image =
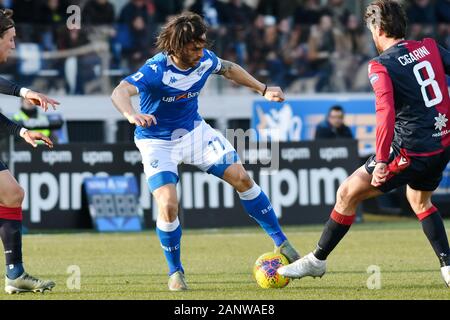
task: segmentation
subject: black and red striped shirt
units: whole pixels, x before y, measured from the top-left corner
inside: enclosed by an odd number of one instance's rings
[[[450,52],[442,48],[432,38],[427,38],[420,41],[401,41],[395,44],[369,63],[369,78],[376,96],[376,161],[381,162],[388,162],[390,146],[394,144],[404,150],[407,155],[414,156],[425,156],[440,153],[446,147],[450,145],[450,100],[447,85],[446,74],[450,76]]]

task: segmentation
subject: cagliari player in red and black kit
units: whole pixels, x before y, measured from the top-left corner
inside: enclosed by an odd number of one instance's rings
[[[22,258],[22,236],[21,232],[22,222],[22,203],[24,196],[24,191],[9,171],[4,163],[0,161],[0,236],[4,249],[6,264],[5,291],[8,293],[31,292],[42,292],[46,290],[51,290],[56,284],[52,281],[48,281],[38,279],[30,275],[24,270]],[[0,77],[0,94],[5,94],[24,98],[34,104],[39,104],[45,111],[50,104],[55,108],[58,102],[44,95],[26,88],[22,88],[16,84]],[[0,10],[0,63],[5,62],[11,52],[15,47],[14,39],[15,35],[15,29],[11,10]],[[28,143],[36,147],[37,145],[36,140],[43,141],[47,146],[52,147],[52,141],[40,133],[28,130],[16,124],[0,113],[0,126],[10,134],[20,136]]]
[[[365,165],[354,172],[339,188],[334,209],[315,250],[306,256],[287,266],[279,269],[280,274],[295,278],[301,278],[307,276],[320,277],[326,272],[326,258],[348,231],[354,220],[357,205],[363,200],[380,195],[398,187],[407,185],[407,199],[422,224],[423,230],[441,263],[441,273],[446,285],[450,287],[450,251],[445,228],[438,210],[431,202],[431,194],[438,186],[442,178],[442,173],[450,159],[450,101],[445,74],[450,75],[450,52],[439,46],[435,40],[428,38],[421,41],[410,41],[404,40],[407,25],[404,10],[398,2],[390,0],[376,0],[367,7],[365,19],[380,55],[369,63],[368,73],[376,98],[376,154],[369,158]]]

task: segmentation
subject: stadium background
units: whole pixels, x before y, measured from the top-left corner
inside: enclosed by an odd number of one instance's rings
[[[238,199],[212,177],[187,167],[181,166],[181,221],[183,225],[183,261],[191,290],[180,294],[168,292],[166,263],[153,227],[156,213],[142,173],[139,154],[133,143],[133,129],[112,106],[110,94],[116,84],[154,54],[154,38],[162,24],[172,15],[188,8],[203,14],[210,25],[211,48],[221,57],[239,63],[263,82],[282,86],[288,100],[282,104],[269,104],[256,94],[232,84],[218,76],[212,76],[199,97],[200,113],[216,128],[225,133],[227,129],[253,129],[251,140],[275,138],[268,129],[278,129],[280,170],[264,175],[270,165],[259,163],[246,166],[273,201],[285,233],[303,256],[314,247],[333,204],[338,184],[373,151],[375,117],[373,96],[367,77],[367,61],[376,54],[368,31],[361,21],[367,0],[231,0],[227,1],[139,0],[94,0],[82,1],[40,0],[2,0],[0,6],[13,9],[17,28],[16,51],[6,64],[0,65],[0,74],[22,85],[47,93],[62,102],[57,111],[49,111],[46,115],[65,122],[53,151],[40,146],[35,149],[2,135],[0,154],[25,190],[23,251],[25,264],[32,274],[54,280],[57,284],[52,293],[43,295],[1,295],[0,300],[45,299],[171,299],[175,305],[197,299],[284,300],[313,299],[450,299],[439,274],[437,261],[417,220],[410,211],[402,191],[391,194],[383,199],[366,202],[358,211],[359,220],[329,258],[329,271],[323,279],[302,279],[281,290],[262,290],[252,278],[252,267],[257,257],[273,248],[270,240],[241,209]],[[136,179],[146,230],[134,233],[96,233],[82,187],[84,179],[94,176],[122,175],[126,172]],[[408,38],[418,39],[432,35],[443,47],[450,48],[450,2],[446,0],[401,1],[407,6],[410,23]],[[313,141],[316,124],[324,119],[328,108],[336,103],[346,109],[346,120],[357,141]],[[448,214],[449,182],[447,172],[434,200],[444,216]],[[20,108],[19,98],[0,95],[0,110],[11,118]],[[243,160],[264,160],[265,153],[244,148]],[[66,21],[72,22],[77,9],[70,5],[80,6],[80,29],[68,30]],[[158,301],[157,310],[173,317],[173,308]],[[329,18],[319,19],[325,13]]]
[[[94,175],[121,175],[128,172],[137,178],[143,220],[145,228],[152,228],[157,214],[142,176],[139,156],[133,144],[133,128],[114,108],[109,97],[114,87],[125,76],[132,73],[156,52],[153,44],[162,24],[173,15],[185,10],[191,10],[203,15],[209,24],[210,47],[219,57],[239,63],[262,82],[283,87],[287,100],[281,104],[266,103],[260,96],[216,76],[210,77],[199,98],[200,113],[212,126],[225,133],[227,129],[254,129],[250,140],[257,142],[269,137],[266,129],[278,129],[280,136],[271,138],[280,140],[281,168],[267,179],[262,165],[249,165],[256,179],[268,193],[278,210],[281,224],[294,226],[287,229],[293,235],[297,227],[312,224],[322,225],[328,217],[339,183],[373,151],[375,136],[374,98],[367,76],[367,63],[376,53],[370,34],[361,20],[367,1],[322,0],[274,1],[270,0],[214,1],[153,0],[21,1],[0,1],[1,6],[13,9],[17,28],[16,51],[6,64],[0,65],[0,74],[22,85],[48,94],[61,102],[61,106],[48,114],[60,115],[64,122],[54,151],[48,153],[43,147],[33,150],[7,137],[2,140],[2,156],[26,192],[24,207],[24,225],[31,232],[61,232],[65,229],[93,229],[82,187],[84,178]],[[182,167],[182,195],[181,205],[182,223],[187,228],[247,227],[255,225],[243,212],[237,199],[232,200],[224,187],[216,185],[192,168]],[[430,35],[446,48],[450,48],[450,2],[443,0],[401,0],[407,7],[409,21],[408,38],[416,40]],[[371,221],[400,221],[400,229],[413,229],[414,237],[418,231],[402,216],[413,217],[400,189],[381,200],[367,201],[359,210],[359,221],[369,222],[363,231],[372,228]],[[328,108],[336,104],[342,105],[346,112],[346,124],[350,126],[357,141],[313,141],[315,126],[325,118]],[[450,182],[446,173],[435,198],[444,216],[449,214]],[[0,96],[0,109],[10,117],[19,110],[20,102],[16,97]],[[248,265],[261,249],[255,230],[235,229],[252,239],[253,247]],[[79,6],[81,14],[80,28],[69,29],[67,23],[79,11],[71,5]],[[375,226],[375,236],[391,232],[391,222]],[[39,244],[47,244],[43,237],[30,246],[30,257]],[[187,235],[187,243],[195,250],[195,232]],[[47,255],[53,258],[63,254],[66,249],[62,247]],[[88,237],[82,241],[86,246],[100,239]],[[330,292],[330,298],[345,297],[343,292]],[[356,241],[371,243],[367,233]],[[109,240],[104,240],[98,250],[107,250]],[[386,260],[399,253],[398,248],[387,255]],[[381,298],[397,297],[394,290]],[[60,243],[73,241],[62,234]],[[388,240],[382,240],[385,250],[391,246]],[[206,294],[190,298],[211,298]],[[287,297],[298,298],[291,290]],[[363,257],[362,266],[370,257]]]

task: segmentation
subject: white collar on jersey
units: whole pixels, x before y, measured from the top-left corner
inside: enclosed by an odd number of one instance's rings
[[[195,84],[203,79],[203,75],[211,68],[213,64],[212,60],[209,58],[200,62],[198,67],[194,69],[192,68],[192,72],[186,73],[187,72],[179,73],[169,69],[163,72],[162,83],[170,87],[183,91],[187,91]]]
[[[178,70],[182,72],[184,72],[188,71],[192,69],[192,67],[191,67],[187,69],[182,69],[177,66],[173,61],[170,55],[167,55],[167,61],[166,65],[168,66],[172,66]]]

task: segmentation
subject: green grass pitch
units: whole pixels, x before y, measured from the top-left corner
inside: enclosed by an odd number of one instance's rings
[[[367,222],[355,225],[329,258],[327,274],[321,279],[307,278],[293,281],[283,289],[260,289],[252,278],[253,263],[259,255],[272,249],[272,241],[258,228],[184,231],[182,242],[182,256],[190,290],[186,292],[168,292],[167,286],[166,264],[154,231],[122,234],[75,233],[53,234],[32,234],[24,236],[24,260],[27,271],[32,275],[55,280],[57,284],[53,291],[42,294],[27,293],[15,295],[0,294],[0,300],[9,299],[228,299],[289,299],[450,299],[450,289],[446,288],[441,278],[438,262],[417,220],[409,219],[399,222]],[[284,227],[291,242],[304,254],[313,249],[321,233],[322,226]],[[367,289],[367,281],[371,274],[366,271],[370,265],[377,265],[381,271],[381,289]],[[69,288],[66,283],[73,284],[67,267],[77,265],[81,272],[79,290]]]

